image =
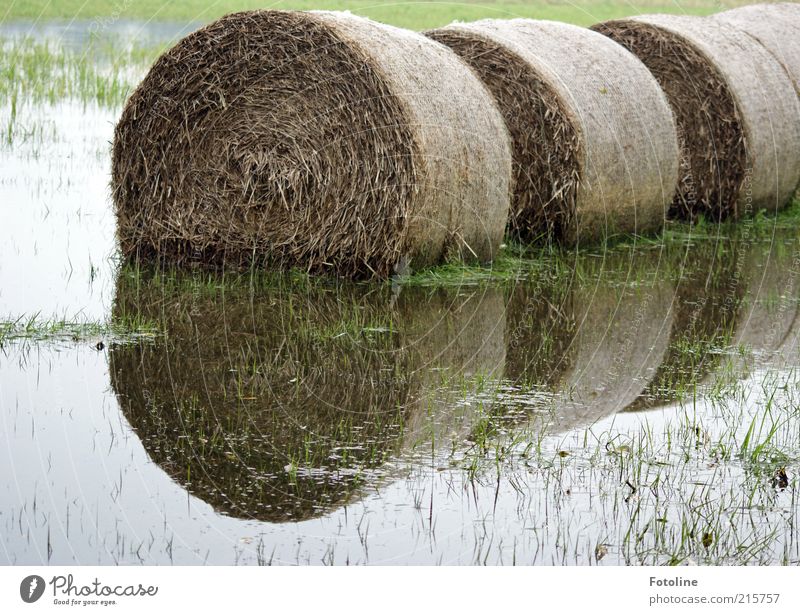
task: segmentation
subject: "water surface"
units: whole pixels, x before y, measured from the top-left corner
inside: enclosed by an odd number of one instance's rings
[[[466,276],[443,285],[418,283],[355,284],[306,277],[154,270],[119,263],[109,188],[109,144],[120,105],[68,98],[51,102],[26,100],[0,106],[0,126],[13,125],[0,148],[0,323],[0,431],[4,460],[0,467],[0,562],[12,564],[311,564],[414,563],[507,564],[800,563],[796,492],[800,453],[798,415],[798,232],[776,221],[672,231],[664,242],[644,240],[606,250],[540,255],[495,280]],[[82,46],[89,26],[35,25],[36,39]],[[141,25],[119,23],[113,35],[139,41]],[[2,25],[1,36],[28,35],[32,24]],[[183,32],[160,26],[146,29],[159,42]],[[55,322],[92,325],[59,335]]]

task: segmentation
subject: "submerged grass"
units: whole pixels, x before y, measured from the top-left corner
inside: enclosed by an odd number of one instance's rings
[[[661,250],[665,252],[664,265],[686,262],[673,257],[677,254],[691,255],[693,245],[698,243],[742,238],[746,241],[768,240],[780,232],[784,238],[788,231],[794,231],[800,238],[800,199],[795,198],[789,206],[777,213],[759,212],[751,218],[740,221],[711,222],[701,216],[695,223],[669,222],[663,231],[655,236],[624,235],[612,237],[603,245],[589,245],[572,249],[563,248],[549,243],[527,246],[514,243],[507,244],[494,262],[486,266],[449,263],[416,272],[412,275],[392,279],[394,283],[411,286],[472,285],[489,282],[509,282],[521,280],[533,274],[572,270],[587,258],[598,257],[602,258],[618,256],[640,251]],[[661,268],[660,274],[678,276],[682,270],[667,271]],[[574,274],[580,277],[580,270]],[[724,249],[720,242],[719,249]]]
[[[403,288],[429,288],[501,286],[509,289],[536,279],[558,295],[558,288],[586,281],[598,275],[598,261],[605,284],[634,286],[652,284],[654,272],[660,279],[680,282],[688,273],[687,267],[702,245],[712,245],[723,261],[734,257],[727,247],[729,241],[741,240],[743,235],[748,243],[767,241],[777,234],[784,238],[797,236],[800,228],[800,201],[795,200],[791,206],[776,215],[760,215],[739,223],[709,224],[701,220],[693,225],[672,223],[659,237],[623,237],[604,247],[595,246],[571,250],[552,245],[524,247],[513,243],[506,246],[492,265],[481,266],[450,263],[388,280],[382,284],[356,283],[313,275],[298,269],[282,272],[258,269],[227,271],[157,267],[132,263],[122,267],[119,275],[140,280],[150,288],[158,288],[165,294],[188,290],[199,296],[233,293],[272,291],[340,292],[344,286],[361,288],[363,292],[399,292]],[[113,322],[86,322],[73,318],[42,318],[38,315],[8,317],[0,322],[0,343],[21,339],[38,340],[84,340],[97,337],[121,337],[153,334],[159,330],[158,322],[139,322],[136,315],[128,315]],[[686,380],[675,380],[680,372],[671,372],[668,379],[654,381],[653,390],[663,388],[682,396],[692,393],[697,363],[715,352],[721,354],[731,340],[732,330],[720,329],[714,336],[695,339],[677,338],[672,345],[678,358],[675,362],[686,369]],[[331,335],[345,331],[382,330],[393,325],[389,320],[361,322],[356,317],[350,325],[343,322]],[[759,296],[761,303],[777,302],[779,297]],[[654,255],[660,263],[655,271],[648,263]]]
[[[457,453],[458,464],[473,483],[485,486],[498,482],[497,489],[512,488],[519,494],[520,508],[531,509],[538,520],[537,542],[555,546],[556,560],[537,563],[597,563],[605,557],[607,562],[641,565],[720,564],[797,564],[800,560],[795,546],[796,497],[800,467],[800,402],[796,372],[766,371],[746,384],[732,383],[721,397],[713,399],[698,397],[660,414],[646,414],[625,429],[613,422],[587,426],[564,434],[549,434],[546,422],[534,421],[511,430],[484,420],[479,427],[478,445]],[[589,500],[596,514],[579,506]],[[574,525],[585,529],[573,533]]]
[[[157,335],[159,330],[156,323],[132,318],[120,318],[108,323],[81,320],[77,318],[43,318],[38,314],[19,317],[12,319],[0,319],[0,349],[11,343],[25,342],[40,343],[82,343],[93,342],[103,345],[110,343],[125,343],[143,339],[151,339]]]
[[[17,106],[21,104],[54,104],[64,99],[70,99],[110,108],[121,107],[150,64],[160,52],[161,48],[142,48],[116,45],[110,42],[91,44],[81,50],[64,49],[52,42],[27,39],[4,41],[0,37],[0,97],[10,101],[11,113],[10,122],[15,119]]]

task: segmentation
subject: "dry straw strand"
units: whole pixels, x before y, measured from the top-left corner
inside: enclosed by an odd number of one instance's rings
[[[421,268],[455,256],[489,262],[501,243],[512,186],[510,140],[499,112],[485,87],[453,53],[423,36],[344,13],[322,12],[252,11],[228,15],[190,35],[159,58],[127,104],[114,135],[112,182],[120,243],[124,256],[219,264],[270,264],[355,277],[388,276],[400,268]]]
[[[649,15],[597,24],[593,28],[619,42],[639,57],[653,73],[665,91],[675,114],[682,151],[680,185],[670,213],[677,217],[692,218],[701,213],[715,220],[740,217],[761,209],[777,210],[788,202],[800,178],[800,106],[790,81],[780,64],[758,41],[729,25],[713,19],[670,15]]]
[[[596,241],[616,232],[643,233],[659,230],[673,195],[678,171],[678,149],[674,122],[666,98],[645,66],[620,46],[587,29],[556,22],[515,19],[449,25],[425,34],[451,47],[477,71],[495,97],[514,141],[515,191],[509,223],[511,233],[529,241],[545,235],[570,243]]]

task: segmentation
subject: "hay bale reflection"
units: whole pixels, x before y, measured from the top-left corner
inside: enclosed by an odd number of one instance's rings
[[[140,275],[124,269],[118,281],[114,318],[156,320],[165,334],[155,341],[116,345],[111,348],[111,382],[124,413],[154,462],[182,486],[223,514],[276,522],[305,520],[342,506],[385,479],[404,450],[427,434],[422,426],[444,426],[448,434],[456,422],[468,423],[470,414],[461,403],[457,422],[440,403],[431,410],[424,402],[438,389],[442,372],[468,379],[475,374],[497,375],[504,362],[502,293],[498,291],[444,291],[435,293],[406,288],[396,297],[388,287],[311,283],[305,286],[269,285],[255,290],[245,283],[221,284],[212,277]]]
[[[507,372],[516,387],[514,405],[518,415],[521,405],[524,410],[516,419],[533,421],[550,433],[557,433],[592,423],[632,404],[651,382],[666,354],[673,317],[674,288],[662,270],[658,252],[623,251],[598,257],[579,257],[572,266],[568,277],[557,277],[544,281],[531,281],[518,287],[509,311],[507,340],[509,344]]]

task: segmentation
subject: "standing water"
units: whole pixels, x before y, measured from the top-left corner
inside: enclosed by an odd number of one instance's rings
[[[729,227],[674,228],[658,240],[632,242],[597,251],[510,253],[502,269],[432,272],[389,283],[354,284],[293,274],[184,272],[135,267],[117,259],[109,184],[109,145],[124,99],[162,46],[186,31],[125,21],[98,37],[89,23],[2,26],[2,52],[17,76],[1,78],[0,208],[4,238],[0,245],[0,427],[5,461],[0,466],[0,564],[524,563],[529,564],[800,563],[796,492],[800,453],[798,398],[798,231],[777,217]]]

